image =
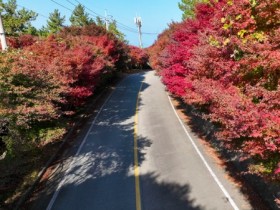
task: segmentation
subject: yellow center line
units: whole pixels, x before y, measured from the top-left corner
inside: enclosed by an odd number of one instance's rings
[[[138,110],[140,94],[142,88],[143,82],[142,82],[140,87],[139,90],[137,98],[135,115],[134,118],[134,168],[135,182],[136,200],[136,210],[141,210],[141,198],[140,185],[139,170],[138,153],[138,147],[137,143],[138,133]]]

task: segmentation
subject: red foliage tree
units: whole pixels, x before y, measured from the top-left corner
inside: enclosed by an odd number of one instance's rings
[[[168,53],[167,50],[167,46],[169,45],[171,37],[174,32],[180,25],[180,23],[176,23],[174,22],[170,24],[168,29],[164,30],[158,37],[158,38],[156,41],[152,46],[147,49],[149,57],[149,63],[151,67],[155,70],[159,72],[163,69],[163,65],[164,66],[162,62],[164,58],[166,58]]]
[[[22,59],[16,60],[13,70],[19,72],[30,75],[48,75],[51,82],[57,86],[61,96],[59,102],[63,102],[69,105],[77,106],[83,103],[86,98],[91,95],[100,82],[101,75],[113,70],[114,68],[114,63],[119,58],[110,56],[110,54],[114,48],[113,41],[110,41],[106,36],[98,37],[99,38],[86,36],[73,37],[69,36],[64,39],[52,36],[45,40],[39,41],[31,46],[26,48],[22,53]]]
[[[61,38],[65,38],[68,36],[78,36],[103,37],[103,41],[99,40],[99,45],[101,48],[103,44],[107,49],[107,51],[109,46],[105,46],[109,43],[112,47],[113,46],[108,53],[109,56],[114,58],[115,59],[115,68],[119,70],[128,68],[127,64],[128,60],[128,52],[129,50],[127,45],[123,42],[118,39],[114,34],[107,32],[105,28],[103,27],[97,26],[96,24],[93,24],[82,27],[77,27],[73,26],[64,28],[59,35]]]
[[[173,93],[181,97],[184,97],[186,89],[192,90],[192,86],[190,81],[185,77],[193,71],[187,65],[187,63],[192,56],[192,48],[196,46],[199,43],[198,34],[201,33],[211,27],[209,21],[213,13],[213,9],[210,5],[202,4],[197,5],[197,19],[188,19],[186,20],[178,26],[171,37],[170,45],[167,48],[167,56],[163,57],[162,61],[164,68],[161,74],[163,75],[163,81],[171,93]]]
[[[136,68],[138,69],[147,68],[148,62],[148,56],[145,50],[142,49],[138,47],[130,45],[129,48],[129,54],[131,68]]]
[[[195,19],[190,19],[180,24],[176,31],[171,35],[166,57],[160,57],[163,68],[162,72],[163,80],[169,91],[180,97],[188,104],[203,106],[208,109],[208,118],[220,125],[221,131],[217,133],[218,138],[224,140],[230,149],[243,151],[244,157],[253,157],[259,165],[259,171],[265,172],[271,175],[277,169],[277,165],[280,160],[280,103],[279,90],[280,64],[279,9],[280,1],[260,1],[238,0],[233,1],[221,0],[217,1],[212,1],[208,4],[197,4]]]
[[[10,44],[13,43],[7,52],[0,55],[0,86],[1,90],[0,99],[0,117],[6,119],[10,132],[6,138],[10,149],[14,145],[15,139],[24,144],[29,145],[41,138],[42,133],[46,134],[48,129],[52,129],[61,117],[75,112],[77,107],[83,105],[88,97],[95,93],[96,89],[103,86],[122,66],[127,64],[128,52],[128,48],[125,43],[121,42],[113,35],[107,33],[102,27],[94,25],[83,27],[72,27],[66,28],[60,33],[44,39],[38,39],[31,36],[24,36],[16,38],[10,38]]]
[[[13,48],[19,49],[17,48],[23,48],[29,46],[33,44],[37,41],[38,38],[35,37],[31,35],[22,35],[18,37],[7,37],[7,43],[8,47]]]

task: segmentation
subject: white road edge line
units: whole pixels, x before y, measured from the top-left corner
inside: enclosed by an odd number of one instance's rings
[[[70,166],[64,173],[64,178],[59,184],[55,192],[52,197],[52,198],[47,207],[46,210],[51,210],[57,198],[62,186],[63,186],[66,180],[65,176],[69,173],[73,166],[75,161],[75,158],[80,154],[81,150],[83,147],[89,135],[92,128],[99,116],[101,112],[104,108],[107,103],[112,96],[115,91],[115,89],[108,97],[99,110],[97,114],[92,122],[90,127],[87,132],[82,142],[79,147],[77,152],[75,154],[71,162]],[[125,77],[119,84],[116,88],[128,78],[134,75],[132,75]]]
[[[173,105],[170,97],[168,93],[166,93],[167,95],[171,106],[182,127],[186,134],[187,134],[188,138],[192,144],[202,161],[217,184],[220,188],[223,193],[229,201],[232,206],[234,210],[239,210],[239,209],[236,204],[231,197],[223,185],[219,180],[218,178],[207,162],[203,155],[194,141],[190,135],[188,131],[184,125],[184,124],[177,113],[176,110]]]

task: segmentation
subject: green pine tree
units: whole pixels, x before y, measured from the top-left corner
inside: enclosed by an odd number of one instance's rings
[[[96,18],[96,24],[99,26],[105,27],[105,25],[106,25],[104,20],[102,20],[102,17],[101,19],[98,15]]]
[[[53,13],[50,13],[49,18],[49,20],[47,22],[47,30],[51,33],[57,33],[63,26],[64,21],[65,23],[65,16],[61,16],[61,15],[58,9],[55,9]]]
[[[83,26],[88,25],[94,23],[94,22],[90,17],[89,19],[89,14],[85,12],[85,7],[80,4],[78,4],[73,11],[71,17],[70,16],[70,21],[73,27],[74,26]]]
[[[49,31],[44,25],[42,28],[38,30],[38,35],[42,37],[47,37],[49,35]]]
[[[40,33],[39,32],[35,27],[30,24],[29,23],[24,31],[25,34],[29,34],[35,36],[36,36]]]
[[[125,41],[125,36],[122,32],[118,30],[117,26],[117,22],[114,20],[110,22],[109,27],[109,32],[113,33],[119,40],[124,41]]]
[[[13,36],[22,34],[27,33],[29,33],[31,28],[32,28],[31,23],[31,21],[35,20],[38,14],[31,10],[28,10],[24,8],[19,10],[17,10],[17,4],[16,0],[10,0],[6,3],[3,2],[3,0],[0,0],[0,11],[2,16],[4,28],[7,35],[11,35]]]

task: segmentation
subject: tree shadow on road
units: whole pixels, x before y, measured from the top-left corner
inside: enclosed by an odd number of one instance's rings
[[[128,210],[135,209],[136,200],[135,194],[134,153],[134,119],[136,108],[137,95],[141,84],[144,78],[144,73],[139,76],[133,76],[119,84],[108,102],[104,106],[87,137],[87,139],[84,144],[78,155],[71,153],[65,156],[65,160],[56,169],[56,173],[53,174],[51,181],[46,181],[44,189],[34,196],[34,200],[26,205],[26,209],[46,209],[47,206],[55,191],[59,190],[58,196],[54,204],[53,209],[96,209],[117,209]],[[203,210],[204,208],[196,205],[194,200],[189,197],[190,189],[189,185],[181,185],[177,183],[167,183],[158,180],[158,174],[150,173],[139,176],[142,187],[148,186],[153,189],[151,193],[146,193],[143,191],[142,198],[145,203],[142,209],[177,209]],[[147,138],[142,136],[138,136],[137,141],[138,158],[139,166],[145,160],[145,148],[151,147],[151,141]],[[144,82],[140,91],[143,91],[150,86]],[[56,187],[63,181],[63,186],[59,189]],[[83,133],[82,138],[87,134]]]
[[[143,209],[156,210],[172,210],[170,209],[179,210],[202,210],[207,209],[197,204],[196,204],[195,200],[189,196],[191,192],[191,188],[188,184],[182,185],[176,183],[172,183],[161,181],[157,178],[160,176],[153,173],[149,173],[144,175],[140,176],[141,184],[141,188],[144,189],[146,188],[149,189],[149,193],[146,193],[145,190],[142,190],[142,203]]]
[[[246,172],[248,168],[249,161],[242,161],[239,159],[240,155],[239,153],[232,150],[227,149],[224,144],[223,140],[218,140],[215,135],[220,128],[216,125],[207,120],[203,117],[204,111],[197,108],[189,105],[185,103],[179,98],[174,98],[178,103],[176,109],[181,111],[187,119],[185,121],[193,133],[195,135],[199,138],[208,143],[216,151],[212,155],[216,156],[222,161],[219,161],[221,166],[225,169],[230,178],[231,182],[240,186],[240,190],[246,197],[254,209],[264,210],[268,210],[268,203],[264,200],[263,196],[269,199],[273,198],[273,195],[268,196],[270,193],[268,189],[265,189],[265,184],[260,178],[255,175]]]
[[[105,148],[101,145],[95,144],[99,151],[82,153],[77,158],[80,162],[74,164],[65,179],[65,183],[59,194],[60,198],[57,199],[58,203],[55,202],[54,209],[62,209],[57,206],[61,198],[65,197],[65,202],[63,202],[63,209],[101,209],[99,210],[108,209],[135,209],[136,202],[135,195],[135,178],[133,168],[133,154],[123,145],[117,148],[115,146],[111,147],[108,144]],[[158,180],[159,175],[151,173],[140,175],[140,185],[141,189],[149,188],[149,192],[141,191],[142,209],[157,210],[168,210],[172,209],[181,210],[185,209],[194,210],[203,210],[206,209],[195,204],[195,200],[189,197],[190,189],[189,185],[182,185],[175,183],[162,182]],[[150,146],[149,139],[142,137],[138,137],[139,161],[144,160],[144,153],[140,153],[143,149]],[[129,145],[131,148],[133,145]]]

